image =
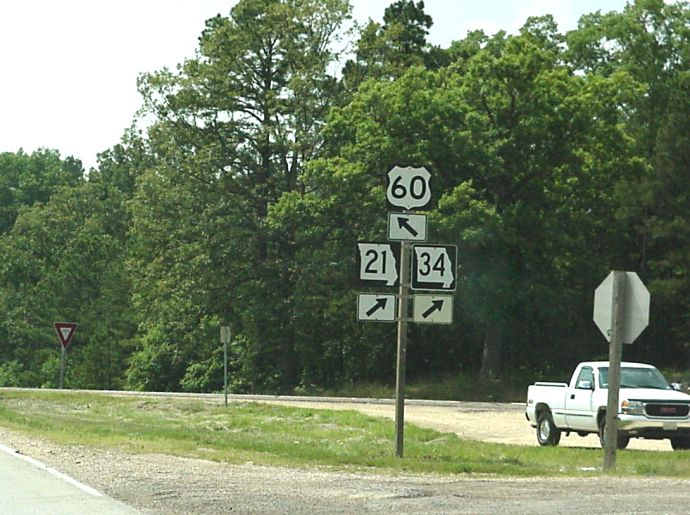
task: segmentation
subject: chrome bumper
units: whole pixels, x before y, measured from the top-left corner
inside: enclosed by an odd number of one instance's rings
[[[653,419],[642,416],[618,414],[618,429],[627,432],[644,432],[645,430],[667,432],[690,432],[690,418],[676,419],[672,418],[666,419]]]

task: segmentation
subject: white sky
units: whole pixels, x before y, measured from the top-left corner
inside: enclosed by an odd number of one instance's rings
[[[96,154],[117,144],[141,103],[136,87],[137,76],[141,73],[175,65],[194,54],[205,20],[219,13],[226,15],[237,0],[0,0],[0,152],[33,151],[41,147],[58,149],[63,157],[72,155],[82,160],[87,170],[96,164]],[[433,43],[447,48],[452,40],[462,39],[468,30],[483,29],[491,35],[500,29],[515,32],[530,15],[553,14],[562,32],[575,28],[579,15],[596,11],[622,11],[626,0],[425,0],[425,11],[435,20],[428,39]],[[352,0],[356,20],[363,22],[370,18],[381,22],[384,10],[394,0]]]

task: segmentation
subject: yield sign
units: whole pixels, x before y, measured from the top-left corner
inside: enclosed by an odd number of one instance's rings
[[[78,325],[76,323],[56,322],[55,321],[54,326],[63,348],[64,350],[69,345],[77,329]]]

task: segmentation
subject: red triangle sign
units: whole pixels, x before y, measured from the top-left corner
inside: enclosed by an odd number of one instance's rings
[[[78,325],[76,323],[56,322],[55,321],[54,326],[59,338],[63,348],[67,348],[71,341],[77,329]]]

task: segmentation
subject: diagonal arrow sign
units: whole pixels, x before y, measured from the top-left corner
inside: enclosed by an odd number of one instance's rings
[[[433,300],[430,307],[422,314],[422,317],[426,319],[427,318],[435,312],[438,311],[440,312],[443,308],[444,300]]]
[[[377,311],[385,309],[388,299],[386,298],[379,298],[376,302],[373,307],[366,311],[366,315],[369,317],[373,316]]]
[[[396,321],[397,305],[396,295],[392,294],[383,294],[359,293],[357,300],[357,320],[364,321],[392,322]]]
[[[412,297],[413,303],[413,320],[416,323],[429,324],[451,324],[453,316],[453,298],[451,295],[417,294]]]
[[[419,233],[409,222],[410,221],[409,217],[398,217],[397,219],[399,228],[405,230],[414,237],[418,237]]]
[[[394,241],[418,241],[416,242],[426,241],[427,237],[427,214],[402,213],[388,213],[388,239]]]

